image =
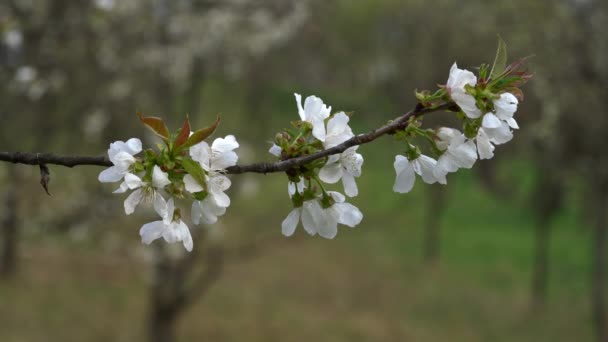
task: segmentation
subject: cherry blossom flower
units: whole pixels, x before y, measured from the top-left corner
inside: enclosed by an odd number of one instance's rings
[[[135,162],[134,154],[135,155],[142,151],[142,144],[140,140],[136,138],[130,138],[127,142],[119,141],[110,144],[110,148],[108,150],[108,155],[110,160],[113,164],[113,166],[106,169],[100,173],[98,178],[100,182],[116,182],[121,180],[129,171],[130,166]]]
[[[333,239],[337,234],[337,224],[343,224],[353,228],[361,222],[363,215],[359,209],[350,203],[346,203],[344,195],[337,192],[329,191],[327,194],[331,197],[334,202],[329,208],[323,208],[321,202],[322,197],[317,198],[303,202],[302,206],[293,209],[282,223],[282,233],[286,236],[292,236],[300,220],[306,232],[311,235],[319,234],[321,236],[328,239]]]
[[[442,127],[437,133],[439,140],[436,144],[439,149],[443,150],[443,154],[438,158],[434,174],[437,179],[440,179],[448,173],[457,171],[460,168],[471,168],[477,159],[477,151],[475,143],[473,140],[467,140],[465,136],[459,131],[455,129]]]
[[[480,117],[482,113],[478,107],[477,109],[475,98],[466,92],[465,85],[475,86],[477,82],[477,77],[472,72],[458,68],[456,62],[451,66],[449,77],[446,84],[446,88],[452,99],[461,109],[465,113],[467,117],[474,119]]]
[[[361,154],[356,153],[359,146],[354,146],[349,148],[339,155],[333,155],[329,156],[328,161],[319,172],[319,178],[324,182],[332,184],[338,182],[341,178],[346,196],[353,197],[358,195],[358,188],[354,177],[360,177],[362,165],[364,160]]]
[[[191,214],[193,222],[196,224],[202,222],[206,224],[212,224],[216,222],[218,216],[222,216],[231,202],[229,197],[225,192],[231,185],[231,180],[222,173],[225,168],[235,165],[238,160],[238,156],[233,150],[240,147],[234,136],[230,135],[224,138],[219,138],[214,141],[210,147],[206,142],[202,142],[196,145],[191,147],[190,152],[192,159],[199,162],[206,173],[205,177],[206,189],[200,184],[189,174],[185,176],[183,180],[187,191],[191,193],[198,193],[206,190],[208,194],[202,201],[194,201]]]
[[[313,127],[312,133],[315,138],[323,142],[325,141],[326,133],[324,120],[329,117],[331,110],[331,106],[326,106],[321,99],[315,96],[308,96],[305,100],[303,108],[302,105],[302,99],[300,94],[294,93],[298,108],[299,115],[302,121],[311,123]]]
[[[119,189],[114,192],[119,193],[126,191],[126,189],[136,189],[127,198],[124,203],[124,208],[127,215],[132,214],[137,206],[143,201],[150,201],[154,203],[155,208],[160,205],[160,201],[164,202],[164,200],[159,192],[161,190],[167,185],[171,184],[167,173],[163,172],[158,165],[155,165],[152,173],[152,182],[150,183],[144,181],[136,175],[131,173],[127,173],[124,178],[125,180]]]
[[[354,136],[352,129],[348,126],[349,118],[344,112],[339,112],[330,119],[327,124],[327,133],[323,144],[326,149],[333,147],[340,144]]]
[[[163,237],[166,242],[173,243],[181,241],[188,252],[192,251],[193,247],[193,241],[188,227],[180,218],[175,216],[175,210],[173,198],[166,202],[163,201],[164,206],[155,207],[157,213],[161,216],[162,220],[152,222],[143,225],[140,230],[140,235],[144,244],[149,244],[153,241],[161,237]]]
[[[407,193],[411,191],[415,182],[415,174],[419,174],[425,183],[430,184],[438,182],[441,184],[446,184],[447,182],[444,174],[440,174],[437,177],[434,172],[437,166],[437,161],[434,159],[425,155],[421,155],[417,158],[413,160],[409,160],[405,156],[397,155],[394,162],[394,168],[397,176],[392,190],[398,193]]]

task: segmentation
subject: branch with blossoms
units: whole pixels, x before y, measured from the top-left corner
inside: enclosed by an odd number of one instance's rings
[[[98,181],[106,183],[121,182],[115,193],[130,193],[124,202],[125,213],[130,216],[142,202],[151,205],[161,219],[143,225],[140,230],[141,242],[148,244],[161,237],[168,243],[182,242],[187,251],[193,250],[193,242],[186,219],[196,225],[216,223],[219,217],[224,215],[231,202],[226,192],[232,184],[227,174],[286,172],[288,180],[288,193],[294,208],[281,223],[282,235],[291,236],[300,223],[308,234],[331,239],[337,235],[339,224],[355,228],[364,216],[359,209],[346,201],[347,197],[355,197],[359,193],[355,178],[362,176],[363,156],[357,152],[359,145],[369,143],[384,135],[391,135],[403,145],[403,154],[396,155],[393,165],[396,173],[393,191],[407,194],[413,187],[417,175],[426,183],[447,184],[447,175],[463,168],[471,168],[478,159],[491,159],[494,155],[495,146],[506,143],[513,138],[513,130],[519,128],[513,116],[523,95],[520,88],[532,76],[522,69],[525,58],[506,66],[506,47],[501,39],[493,65],[481,64],[478,76],[453,64],[446,84],[433,91],[416,92],[417,104],[415,108],[383,126],[364,134],[355,135],[349,125],[350,116],[344,112],[332,113],[331,107],[315,96],[308,96],[303,103],[301,95],[295,94],[299,119],[276,135],[268,152],[278,158],[277,162],[237,165],[237,140],[233,135],[217,138],[210,145],[206,140],[217,130],[219,117],[208,127],[193,131],[187,118],[179,130],[172,134],[161,118],[138,115],[139,119],[162,140],[157,149],[143,149],[141,141],[135,138],[110,144],[107,157],[65,156],[43,153],[0,152],[0,160],[41,166],[42,183],[46,190],[48,179],[47,163],[66,166],[88,165],[109,166],[99,174]],[[443,127],[434,129],[422,128],[423,115],[438,111],[453,112],[462,124],[462,129]],[[327,190],[327,184],[342,183],[344,193]],[[184,215],[184,204],[190,207],[190,215]]]

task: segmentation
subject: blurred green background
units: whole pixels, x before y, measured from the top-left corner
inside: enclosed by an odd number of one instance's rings
[[[100,167],[51,168],[50,198],[40,188],[37,167],[0,164],[0,341],[591,341],[606,341],[605,287],[608,163],[603,149],[607,142],[608,68],[606,63],[608,11],[606,2],[590,0],[501,1],[343,0],[228,0],[224,1],[164,0],[4,0],[0,6],[0,150],[102,155],[110,142],[139,136],[148,147],[158,141],[136,120],[135,111],[163,117],[176,130],[187,113],[195,127],[206,126],[219,114],[223,120],[215,136],[237,135],[241,163],[273,160],[267,151],[276,132],[298,118],[293,93],[319,96],[335,110],[353,111],[352,130],[365,133],[415,106],[414,89],[432,89],[446,81],[452,62],[468,69],[493,61],[498,33],[508,43],[510,60],[534,54],[527,67],[534,74],[516,116],[521,128],[511,143],[497,147],[495,158],[449,176],[447,187],[417,183],[411,194],[393,194],[393,157],[404,149],[388,136],[359,149],[365,159],[358,197],[351,201],[365,213],[362,223],[354,229],[342,228],[333,241],[307,236],[300,228],[292,239],[281,236],[280,224],[290,210],[284,174],[232,176],[232,204],[218,225],[195,227],[195,253],[184,255],[181,246],[140,245],[137,229],[155,215],[144,210],[127,218],[121,206],[125,196],[111,194],[115,187],[96,182]],[[424,120],[427,127],[452,124],[447,114],[435,113]]]

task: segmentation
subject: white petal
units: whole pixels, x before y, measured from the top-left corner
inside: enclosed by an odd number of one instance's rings
[[[203,191],[204,189],[191,175],[187,174],[188,175],[185,175],[183,179],[186,191],[190,192],[191,193],[195,193]]]
[[[165,223],[166,228],[163,231],[162,237],[163,237],[166,242],[170,243],[174,243],[180,241],[181,236],[180,235],[181,233],[179,229],[178,223],[174,221],[172,221],[168,224]]]
[[[329,191],[327,192],[336,203],[343,203],[345,200],[345,196],[340,193],[340,192],[333,191]]]
[[[130,166],[135,162],[135,158],[130,154],[126,152],[120,152],[115,155],[113,160],[111,160],[112,162],[119,172],[127,172]]]
[[[129,154],[133,155],[137,154],[142,151],[142,143],[140,139],[136,138],[132,138],[126,141],[126,147],[125,151],[131,153]]]
[[[312,235],[317,234],[319,228],[316,217],[323,215],[322,210],[317,200],[310,200],[304,202],[302,207],[301,216],[303,226],[306,232]]]
[[[319,178],[324,182],[332,184],[338,182],[343,175],[343,169],[340,163],[335,163],[329,164],[324,165],[319,172]]]
[[[201,219],[202,223],[207,224],[213,224],[217,222],[219,216],[224,215],[226,211],[226,207],[219,206],[216,202],[214,196],[209,196],[199,203],[201,203],[202,215]]]
[[[503,123],[500,127],[493,129],[484,129],[484,130],[490,139],[490,141],[497,145],[499,144],[503,144],[509,141],[513,138],[513,134],[509,127],[508,123]]]
[[[301,208],[294,208],[283,221],[281,225],[282,229],[282,234],[285,236],[290,236],[294,233],[300,219],[300,216]]]
[[[304,102],[305,121],[311,122],[316,119],[320,118],[320,115],[323,109],[324,105],[323,100],[316,96],[312,95],[306,98]]]
[[[509,126],[514,129],[519,129],[519,126],[514,118],[510,118],[506,120],[506,121]]]
[[[466,168],[468,169],[472,167],[477,159],[477,151],[474,142],[470,140],[453,148],[449,147],[449,151],[452,156],[455,163],[461,168]]]
[[[300,181],[296,184],[292,182],[288,182],[288,193],[291,198],[295,193],[297,188],[298,193],[302,193],[305,187],[304,179],[300,178]]]
[[[194,200],[192,204],[191,209],[191,219],[194,224],[197,225],[199,224],[201,219],[202,213],[201,205],[200,201],[199,201]]]
[[[170,198],[166,203],[166,213],[163,215],[161,214],[162,218],[163,217],[163,221],[166,225],[170,225],[173,220],[173,218],[175,210],[174,202],[173,198]]]
[[[361,174],[361,170],[364,160],[361,154],[356,153],[358,146],[353,147],[349,148],[342,153],[340,157],[340,161],[342,165],[346,170],[347,172],[356,177],[359,177]]]
[[[438,181],[434,174],[434,170],[436,169],[437,164],[436,160],[425,155],[420,155],[416,161],[418,162],[414,164],[414,169],[417,174],[420,175],[424,182],[428,184],[432,184]]]
[[[338,229],[337,225],[341,214],[337,211],[336,207],[332,206],[332,207],[326,209],[322,209],[322,214],[316,217],[317,221],[318,229],[318,234],[322,237],[328,239],[333,239],[337,235]]]
[[[136,207],[141,201],[143,197],[143,193],[141,189],[136,190],[130,194],[124,202],[124,208],[127,215],[129,215],[133,213]]]
[[[211,161],[210,168],[212,170],[223,170],[229,167],[237,164],[238,159],[238,155],[233,151],[226,151],[228,152],[223,152],[215,154]]]
[[[295,95],[299,115],[302,121],[307,121],[306,114],[302,106],[302,98],[300,94],[294,93],[294,97]]]
[[[202,165],[204,169],[208,171],[210,168],[210,163],[212,152],[210,146],[205,142],[203,141],[195,145],[190,148],[189,152],[192,159],[198,162]]]
[[[344,173],[342,179],[342,181],[344,189],[346,195],[350,197],[354,197],[358,195],[358,188],[354,177],[349,173]]]
[[[362,212],[358,208],[353,205],[349,203],[336,203],[334,205],[340,214],[338,223],[346,225],[350,227],[354,227],[360,223],[363,217]]]
[[[214,140],[211,147],[213,151],[216,151],[222,153],[231,151],[239,147],[239,145],[236,139],[233,135],[229,135],[224,138],[218,138]]]
[[[282,152],[282,148],[277,145],[273,143],[273,144],[269,150],[268,152],[277,157],[281,157],[280,156]]]
[[[98,179],[100,182],[105,183],[115,182],[119,181],[123,178],[124,174],[124,173],[120,172],[115,166],[113,166],[104,170],[99,174]]]
[[[348,127],[349,117],[343,112],[339,112],[330,119],[327,124],[327,136],[340,136]]]
[[[179,234],[182,242],[185,248],[190,253],[193,249],[193,240],[190,232],[188,227],[181,219],[178,225]]]
[[[146,184],[141,180],[141,178],[131,173],[127,173],[124,178],[124,182],[129,189],[135,189],[141,187]]]
[[[456,172],[459,167],[451,153],[447,152],[442,155],[438,158],[437,166],[433,174],[437,177],[442,174],[446,174],[452,172]]]
[[[167,203],[162,195],[155,191],[153,201],[153,205],[154,209],[160,217],[164,219],[168,217],[169,216]],[[171,211],[171,215],[173,214]]]
[[[149,244],[153,241],[161,237],[165,228],[163,221],[153,221],[155,222],[148,223],[143,225],[140,230],[139,233],[142,239],[142,243]]]
[[[457,89],[464,89],[464,86],[468,84],[468,85],[475,86],[477,81],[477,77],[471,72],[467,70],[463,69],[459,69],[455,62],[451,67],[448,80],[447,79],[446,87],[448,90],[450,92]]]
[[[126,182],[123,181],[120,185],[118,189],[117,189],[112,193],[122,193],[126,192],[129,188]]]
[[[396,173],[396,177],[395,182],[393,187],[393,191],[399,193],[406,193],[410,191],[413,187],[415,180],[415,175],[413,165],[405,157],[397,155],[395,159],[394,166]]]
[[[494,156],[494,152],[495,147],[491,143],[484,129],[480,127],[478,134],[476,138],[477,148],[479,155],[479,159],[490,159]]]
[[[502,126],[502,122],[497,116],[492,113],[488,113],[484,115],[482,123],[482,127],[491,129],[496,128]]]
[[[500,98],[493,101],[495,110],[497,116],[503,120],[507,120],[510,118],[512,118],[517,109],[518,101],[514,95],[510,93],[504,93],[500,95]]]
[[[158,189],[162,189],[166,186],[170,184],[171,184],[171,182],[168,177],[168,173],[162,171],[158,165],[155,165],[153,169],[152,178],[152,182],[154,187]]]
[[[464,90],[460,91],[460,90],[456,91],[456,90],[452,92],[451,97],[454,101],[469,118],[475,119],[481,116],[481,112],[479,108],[477,108],[475,98],[471,95],[467,94]]]
[[[315,138],[322,142],[324,142],[326,133],[325,132],[325,125],[323,120],[319,119],[314,119],[312,122],[313,126],[313,130],[312,133]]]

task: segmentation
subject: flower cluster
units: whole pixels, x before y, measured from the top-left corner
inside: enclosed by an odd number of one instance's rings
[[[211,224],[217,222],[218,216],[222,216],[230,204],[230,199],[225,192],[230,186],[230,181],[223,173],[224,169],[237,164],[238,157],[234,150],[240,146],[233,135],[215,139],[211,145],[203,140],[212,134],[220,120],[218,120],[211,126],[194,132],[190,132],[190,122],[186,120],[181,130],[175,135],[170,135],[161,119],[152,117],[140,116],[141,121],[162,138],[165,143],[158,151],[146,150],[142,157],[136,157],[142,150],[142,142],[135,137],[125,142],[119,141],[110,144],[108,155],[113,166],[99,173],[99,182],[122,182],[115,193],[123,193],[132,190],[124,202],[125,213],[129,215],[133,213],[138,205],[142,203],[151,204],[161,220],[144,224],[139,231],[143,243],[148,244],[162,237],[168,243],[182,242],[187,251],[191,251],[193,247],[193,240],[188,227],[183,218],[181,209],[176,206],[176,201],[188,199],[192,200],[191,219],[194,224],[204,223]]]
[[[358,189],[355,178],[361,176],[363,157],[357,151],[358,146],[353,146],[342,152],[297,168],[292,169],[287,172],[289,178],[288,193],[292,201],[294,208],[282,223],[282,233],[286,236],[292,236],[300,220],[307,233],[331,239],[337,235],[337,225],[341,224],[353,227],[359,224],[363,217],[359,209],[353,205],[345,202],[345,196],[338,192],[326,190],[324,183],[333,184],[342,181],[345,194],[350,197],[358,196]],[[331,107],[326,106],[322,100],[315,96],[308,96],[302,106],[302,96],[294,93],[299,115],[301,120],[293,123],[294,129],[289,129],[277,135],[269,152],[283,160],[310,154],[339,145],[355,135],[348,124],[350,119],[346,113],[342,112],[331,114]]]
[[[433,94],[422,92],[416,94],[422,106],[431,107],[452,102],[457,105],[450,110],[457,112],[457,117],[463,121],[463,131],[453,128],[441,127],[435,130],[420,130],[421,119],[415,119],[401,132],[396,133],[396,137],[406,142],[406,155],[397,155],[394,164],[396,175],[393,191],[400,193],[408,193],[413,187],[417,173],[425,183],[431,184],[436,183],[447,184],[446,175],[462,168],[470,169],[478,159],[491,159],[494,155],[495,146],[509,142],[513,137],[513,130],[519,127],[514,117],[522,93],[518,87],[527,81],[530,76],[523,71],[518,70],[524,60],[520,60],[508,66],[500,66],[495,63],[491,70],[488,65],[481,65],[479,79],[470,71],[458,68],[455,62],[451,68],[446,85]],[[415,137],[422,137],[430,143],[430,149],[436,158],[422,154],[418,146],[413,143]]]

